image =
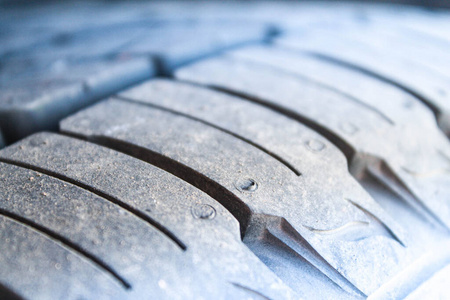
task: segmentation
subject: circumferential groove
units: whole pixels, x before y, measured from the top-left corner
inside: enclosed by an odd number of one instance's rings
[[[121,286],[128,290],[132,288],[131,284],[125,279],[117,273],[114,269],[98,258],[94,255],[86,251],[82,248],[64,237],[55,232],[32,221],[22,217],[13,213],[0,208],[0,215],[1,215],[33,229],[46,236],[61,243],[73,251],[86,258],[104,271],[108,273],[113,277],[119,282]]]
[[[187,248],[186,246],[182,241],[166,228],[151,218],[147,215],[125,203],[116,198],[112,196],[102,192],[92,187],[72,179],[60,174],[38,167],[28,164],[5,158],[0,158],[0,162],[1,162],[27,169],[35,171],[71,184],[88,191],[124,209],[135,216],[158,230],[170,239],[180,247],[184,252]]]
[[[284,159],[278,155],[274,153],[260,145],[253,142],[244,137],[209,122],[178,111],[150,103],[143,102],[118,95],[119,96],[115,96],[118,100],[130,103],[132,103],[149,107],[176,115],[184,117],[201,123],[205,125],[221,131],[238,139],[258,149],[267,154],[278,161],[284,165],[294,173],[298,176],[303,175],[296,168]]]

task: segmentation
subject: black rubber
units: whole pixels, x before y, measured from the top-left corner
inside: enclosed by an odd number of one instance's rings
[[[450,15],[445,11],[429,11],[418,8],[388,5],[276,2],[95,2],[82,6],[69,2],[22,7],[9,4],[1,13],[0,52],[0,251],[0,299],[437,299],[447,297],[450,274],[450,161],[448,84],[450,80],[447,47],[450,41]]]
[[[0,149],[4,147],[5,145],[4,139],[3,136],[1,129],[0,132]]]

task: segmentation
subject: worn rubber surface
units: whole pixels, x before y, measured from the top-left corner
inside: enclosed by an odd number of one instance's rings
[[[386,5],[276,2],[120,2],[79,5],[70,2],[22,7],[11,5],[0,11],[0,57],[0,237],[0,299],[446,299],[450,282],[450,162],[448,85],[450,81],[448,53],[450,17],[446,11],[427,11],[418,8]]]
[[[259,60],[270,63],[256,63],[234,58],[216,59],[179,71],[179,77],[247,95],[275,109],[290,115],[294,118],[305,119],[338,143],[347,155],[350,162],[350,168],[356,177],[366,170],[373,173],[393,189],[401,193],[411,206],[450,229],[450,179],[449,175],[450,165],[450,146],[445,136],[441,133],[428,115],[423,117],[419,123],[416,118],[405,119],[397,121],[388,111],[386,115],[376,107],[382,105],[382,101],[363,102],[357,98],[351,97],[329,89],[296,75],[295,70],[300,68],[302,61],[297,62],[294,57],[277,64],[276,59],[280,57],[280,53],[261,57],[249,50],[248,55]],[[401,104],[394,108],[398,111],[409,109],[404,96]],[[210,72],[220,67],[221,72]],[[347,116],[342,120],[341,115]]]

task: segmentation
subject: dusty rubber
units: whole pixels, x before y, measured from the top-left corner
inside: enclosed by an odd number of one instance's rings
[[[0,47],[0,256],[0,299],[401,299],[446,298],[450,268],[450,152],[447,92],[448,72],[449,15],[446,11],[431,12],[411,7],[400,13],[396,6],[283,3],[162,2],[126,4],[121,2],[80,7],[72,4],[49,4],[19,11],[11,5],[0,16],[7,29],[0,37],[4,42]]]

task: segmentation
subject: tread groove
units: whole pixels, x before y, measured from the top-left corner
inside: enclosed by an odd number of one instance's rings
[[[187,249],[186,245],[171,232],[166,228],[162,225],[145,214],[114,197],[97,190],[94,188],[82,183],[60,174],[38,167],[28,164],[5,158],[0,158],[0,162],[24,168],[31,170],[53,177],[71,184],[88,191],[102,198],[103,198],[127,211],[156,229],[162,233],[175,243],[180,248],[184,251]]]
[[[207,86],[217,91],[222,92],[229,95],[235,96],[253,103],[257,103],[278,113],[280,113],[290,118],[303,124],[316,131],[322,135],[333,143],[342,151],[346,158],[349,163],[356,153],[355,149],[347,142],[325,127],[318,124],[312,120],[306,117],[297,114],[287,109],[265,100],[245,93],[226,88],[212,84]]]
[[[326,55],[318,53],[312,52],[305,52],[308,54],[321,60],[340,66],[358,71],[366,75],[368,75],[381,81],[392,85],[403,90],[416,98],[429,107],[437,119],[441,118],[440,117],[440,113],[437,106],[430,102],[427,98],[405,86],[395,81],[385,77],[375,72],[359,66],[355,64],[345,61]]]
[[[224,128],[220,127],[202,119],[195,117],[173,110],[157,105],[143,102],[125,97],[121,96],[114,96],[114,98],[122,101],[149,107],[166,112],[180,116],[199,122],[203,124],[221,131],[230,135],[245,142],[250,145],[262,151],[277,160],[284,165],[294,173],[298,176],[303,175],[297,169],[288,162],[278,155],[274,153],[260,145],[251,141],[244,137],[230,131]]]
[[[364,213],[376,223],[380,225],[388,234],[394,240],[398,242],[401,246],[405,248],[406,246],[404,242],[385,224],[377,217],[370,212],[369,211],[350,199],[345,198],[346,202],[347,201],[360,210]]]
[[[94,3],[86,7],[73,3],[35,5],[25,9],[9,0],[0,0],[0,18],[5,26],[0,49],[0,111],[0,202],[0,246],[0,294],[0,298],[154,298],[349,299],[391,299],[446,298],[450,265],[450,101],[450,53],[450,5],[441,0],[376,0],[378,6],[359,0],[354,3],[272,3],[215,1],[190,5],[177,0],[172,3]]]
[[[388,165],[381,161],[379,171],[377,168],[369,166],[367,169],[367,172],[387,188],[397,195],[406,202],[409,206],[423,217],[430,222],[439,226],[443,228],[447,231],[450,231],[450,230],[441,219],[423,204],[397,177],[394,172],[390,169]]]
[[[352,161],[356,154],[356,150],[342,138],[325,127],[308,118],[288,109],[255,96],[249,95],[243,92],[237,91],[212,84],[207,86],[213,89],[232,95],[237,96],[249,101],[257,103],[302,123],[321,134],[341,150],[347,159],[347,163],[351,174]],[[449,230],[442,220],[433,213],[421,203],[422,202],[406,188],[396,177],[395,184],[402,189],[402,191],[407,191],[408,197],[402,192],[399,194],[398,188],[394,192],[402,197],[412,208],[416,210],[429,221],[441,227],[444,227],[447,231]],[[372,174],[379,180],[390,189],[392,190],[393,186],[386,181],[394,175],[390,169],[387,173],[383,172],[380,174]],[[389,169],[385,162],[381,161],[384,172]],[[374,172],[373,168],[367,168],[367,172],[372,173]],[[371,156],[376,159],[379,160],[376,156]]]
[[[389,117],[377,108],[358,99],[340,90],[328,85],[294,72],[291,72],[285,69],[261,62],[255,62],[239,57],[231,57],[223,57],[228,60],[243,62],[247,65],[256,65],[263,66],[266,68],[274,70],[277,72],[296,77],[325,89],[334,92],[344,97],[342,99],[350,101],[359,105],[366,109],[371,111],[377,115],[386,122],[391,125],[395,125],[395,122]],[[289,51],[284,49],[282,50]]]
[[[0,208],[0,215],[16,221],[25,226],[30,227],[42,234],[46,235],[55,240],[63,244],[80,255],[86,258],[116,279],[126,290],[130,290],[132,287],[130,283],[115,271],[115,270],[100,259],[86,251],[74,243],[60,235],[34,222],[15,214]]]
[[[232,285],[248,293],[253,296],[255,296],[255,295],[261,298],[262,299],[269,300],[271,299],[261,293],[250,288],[242,285],[238,283],[232,282],[231,283]]]
[[[130,156],[162,169],[181,179],[204,192],[222,205],[236,218],[240,225],[241,238],[245,237],[245,233],[248,226],[251,212],[247,205],[224,187],[202,174],[179,162],[148,149],[126,142],[103,136],[89,136],[88,138],[72,133],[63,132],[62,134],[90,142],[101,146],[106,147]]]
[[[304,239],[302,235],[297,232],[284,218],[276,217],[277,221],[276,227],[272,225],[267,226],[266,232],[290,249],[306,260],[310,264],[328,278],[336,284],[343,290],[351,294],[354,294],[362,296],[367,296],[353,284],[334,267],[321,255],[316,250],[309,242]]]

